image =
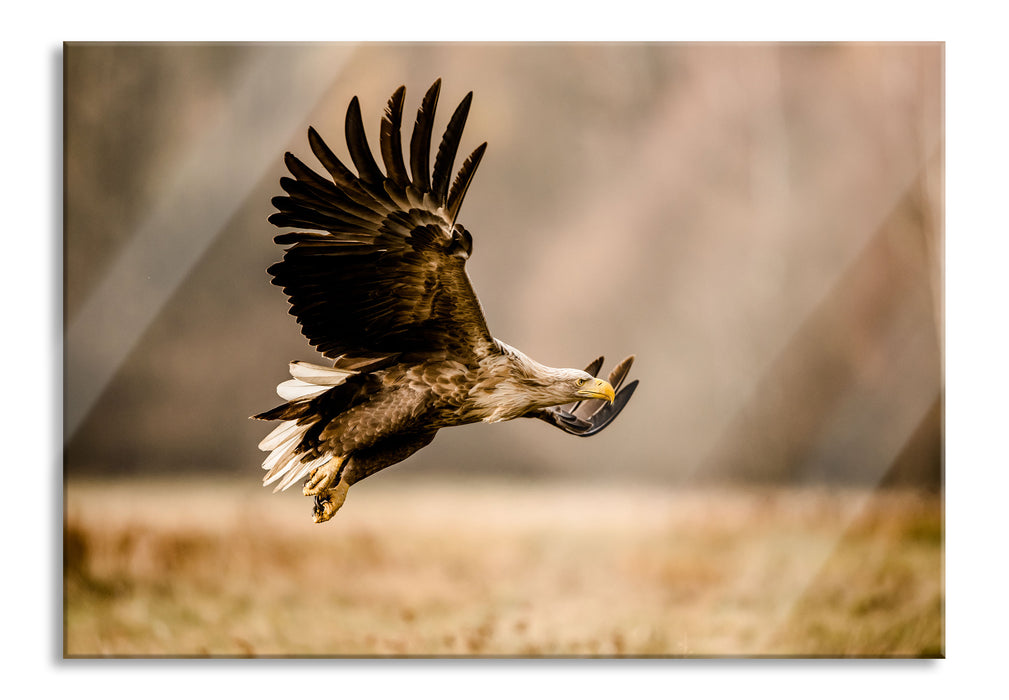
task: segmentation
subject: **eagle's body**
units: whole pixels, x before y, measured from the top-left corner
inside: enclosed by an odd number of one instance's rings
[[[633,358],[621,362],[606,382],[593,376],[601,367],[602,357],[585,370],[548,368],[491,336],[463,265],[472,251],[472,236],[454,220],[486,144],[481,145],[464,163],[450,190],[448,182],[472,95],[467,95],[450,121],[430,175],[428,165],[432,120],[441,82],[436,82],[424,97],[410,143],[411,178],[407,176],[400,139],[403,87],[392,96],[381,127],[381,151],[387,174],[379,169],[366,142],[356,97],[347,113],[346,136],[357,176],[344,166],[311,128],[308,135],[312,149],[333,179],[322,178],[288,152],[285,160],[295,179],[283,178],[280,183],[289,196],[273,198],[279,212],[269,218],[276,226],[312,229],[277,235],[277,243],[293,244],[269,271],[291,299],[292,310],[313,346],[334,361],[332,368],[295,361],[290,366],[292,377],[277,388],[287,403],[254,417],[282,422],[259,446],[268,452],[265,481],[283,489],[308,476],[304,494],[316,497],[315,521],[327,521],[342,503],[350,485],[383,468],[401,461],[431,442],[439,428],[536,416],[578,436],[593,434],[613,420],[634,391],[635,381],[616,394]]]

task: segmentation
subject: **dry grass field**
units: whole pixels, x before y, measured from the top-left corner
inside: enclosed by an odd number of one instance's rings
[[[944,652],[943,522],[941,497],[908,491],[675,489],[594,485],[432,482],[400,477],[356,485],[344,509],[326,526],[311,523],[308,500],[291,492],[274,496],[254,483],[221,481],[68,481],[65,485],[64,576],[64,655],[69,656],[542,656],[720,656],[743,655],[862,656],[942,656]]]

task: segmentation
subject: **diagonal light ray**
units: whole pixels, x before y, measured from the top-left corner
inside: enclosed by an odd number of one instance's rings
[[[850,527],[865,511],[884,478],[915,431],[941,397],[944,389],[941,373],[933,371],[931,358],[923,355],[921,349],[933,343],[941,345],[942,337],[931,324],[922,324],[919,313],[906,299],[892,314],[885,327],[877,331],[884,339],[879,344],[891,349],[888,371],[893,393],[902,398],[899,411],[865,403],[864,386],[853,384],[838,396],[829,415],[821,426],[816,440],[799,473],[809,473],[816,464],[827,459],[831,448],[835,448],[848,435],[872,431],[879,438],[861,463],[872,469],[863,488],[849,497],[837,522],[837,536],[804,551],[799,574],[793,577],[788,594],[780,599],[762,627],[762,633],[744,653],[778,653],[770,645],[837,550]],[[773,361],[753,385],[758,388],[773,371]],[[781,352],[791,344],[800,331],[796,330],[788,339]],[[862,247],[863,251],[873,244],[874,237]],[[816,312],[812,311],[803,318],[803,323]],[[844,276],[845,268],[838,273],[838,281]],[[887,425],[886,431],[879,431],[878,425]],[[942,146],[936,145],[932,155]],[[882,235],[882,227],[875,237]],[[936,264],[929,258],[928,265]]]
[[[64,443],[73,436],[150,323],[233,216],[293,133],[330,87],[355,48],[349,45],[314,44],[297,47],[270,44],[257,48],[252,59],[237,76],[225,106],[189,148],[176,170],[167,176],[162,198],[147,220],[142,223],[98,285],[68,324],[65,338]]]

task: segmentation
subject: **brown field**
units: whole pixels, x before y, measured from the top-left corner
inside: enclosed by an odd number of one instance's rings
[[[944,652],[943,522],[941,497],[910,491],[834,490],[687,490],[593,485],[435,482],[399,477],[355,486],[344,509],[328,525],[311,524],[308,500],[292,492],[275,496],[254,484],[222,481],[68,481],[65,485],[64,652],[66,656],[267,655],[279,656],[426,655],[726,656],[731,655],[942,656]]]

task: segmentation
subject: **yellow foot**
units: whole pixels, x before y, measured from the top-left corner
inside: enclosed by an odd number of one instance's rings
[[[310,473],[308,481],[304,484],[303,493],[306,496],[318,496],[329,490],[339,473],[343,460],[343,456],[335,456],[324,465],[315,469]]]
[[[329,521],[345,501],[349,485],[346,481],[341,480],[336,487],[326,492],[315,497],[315,505],[313,509],[313,519],[315,523],[321,523]]]

